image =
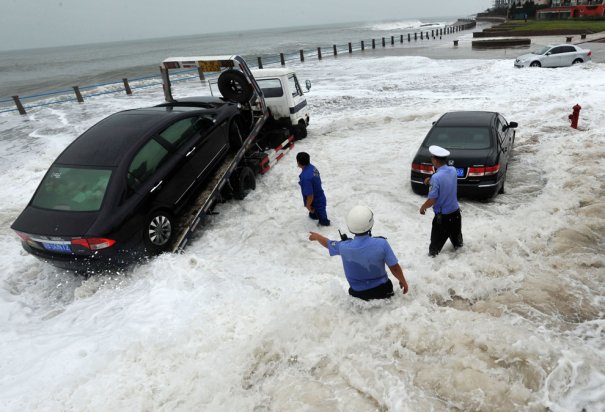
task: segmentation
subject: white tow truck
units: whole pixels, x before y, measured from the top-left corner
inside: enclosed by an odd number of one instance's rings
[[[242,198],[248,190],[252,190],[256,187],[254,175],[265,173],[289,151],[293,148],[295,140],[305,137],[309,118],[307,103],[295,73],[288,69],[262,69],[252,71],[240,55],[226,56],[173,57],[163,60],[161,68],[165,98],[167,102],[182,102],[173,98],[170,72],[186,69],[197,69],[202,80],[208,74],[219,74],[208,81],[212,96],[219,92],[221,98],[239,103],[243,121],[240,126],[241,148],[235,153],[230,154],[218,167],[191,204],[181,215],[178,223],[172,251],[177,252],[183,250],[192,234],[217,203],[229,197]],[[182,99],[184,106],[193,99]],[[308,91],[311,85],[308,80],[306,86]]]

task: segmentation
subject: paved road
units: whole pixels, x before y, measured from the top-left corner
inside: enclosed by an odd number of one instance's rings
[[[402,44],[396,42],[395,46],[379,47],[375,50],[367,49],[364,53],[370,55],[398,55],[421,56],[438,59],[513,59],[532,50],[536,50],[544,45],[566,43],[566,35],[550,36],[528,36],[531,40],[531,46],[520,46],[504,48],[484,49],[472,48],[472,31],[479,31],[488,26],[484,23],[479,23],[476,29],[444,36],[440,39],[420,40],[408,42],[406,38]],[[605,40],[605,33],[587,35],[587,40],[581,40],[579,35],[573,36],[572,43],[593,51],[592,60],[596,63],[605,63],[605,42],[596,42]],[[459,41],[458,47],[453,45],[454,39]]]

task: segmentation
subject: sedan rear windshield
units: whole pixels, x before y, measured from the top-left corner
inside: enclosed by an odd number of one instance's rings
[[[71,211],[88,212],[97,211],[100,209],[112,172],[108,169],[98,169],[80,168],[61,166],[53,166],[44,178],[39,187],[32,201],[33,206],[45,209]]]
[[[424,142],[424,146],[438,145],[447,149],[486,149],[492,146],[489,128],[485,127],[434,127]]]

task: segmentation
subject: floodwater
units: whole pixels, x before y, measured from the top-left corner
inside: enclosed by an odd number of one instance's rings
[[[126,271],[84,278],[55,269],[24,253],[9,226],[29,200],[47,167],[69,142],[97,121],[118,110],[161,102],[162,88],[148,88],[132,96],[113,95],[91,98],[83,105],[69,104],[36,109],[24,118],[13,113],[0,115],[0,239],[5,251],[0,258],[0,410],[48,410],[370,411],[514,411],[597,411],[605,409],[605,140],[605,65],[593,63],[550,70],[514,70],[512,59],[467,59],[435,60],[421,56],[365,56],[322,60],[295,66],[301,79],[314,82],[308,97],[312,115],[308,138],[297,143],[295,151],[307,151],[322,174],[332,228],[318,227],[307,217],[300,198],[294,152],[257,181],[257,190],[242,201],[222,204],[182,255],[166,254]],[[504,194],[487,203],[461,199],[465,248],[455,252],[449,243],[434,260],[427,256],[431,217],[418,214],[423,198],[412,193],[409,182],[410,163],[424,135],[441,113],[454,110],[491,110],[519,123]],[[384,302],[363,303],[348,296],[340,260],[306,238],[312,229],[335,239],[349,209],[356,204],[366,204],[375,212],[374,234],[386,236],[403,266],[411,291]],[[178,85],[174,95],[199,95],[199,81]],[[576,102],[582,106],[579,130],[571,129],[567,118]]]

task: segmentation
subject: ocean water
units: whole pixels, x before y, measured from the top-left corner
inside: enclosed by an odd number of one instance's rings
[[[550,70],[516,70],[512,58],[439,60],[416,56],[384,56],[367,54],[292,64],[302,80],[311,79],[313,87],[307,96],[312,115],[308,138],[296,143],[295,151],[307,151],[321,172],[333,226],[325,229],[308,219],[300,200],[294,152],[257,181],[257,189],[243,201],[223,203],[182,254],[165,254],[127,271],[84,278],[53,268],[24,253],[9,226],[25,206],[50,163],[80,133],[114,111],[154,104],[164,99],[161,87],[143,89],[131,96],[107,95],[90,98],[85,104],[65,104],[33,109],[27,116],[0,113],[0,267],[0,411],[114,410],[301,411],[601,411],[605,409],[605,148],[605,65],[595,63]],[[431,216],[417,212],[424,199],[410,191],[410,164],[416,150],[434,120],[450,110],[494,110],[519,123],[504,194],[487,203],[461,199],[465,247],[457,252],[449,244],[434,260],[427,257]],[[361,202],[375,211],[375,234],[387,236],[404,269],[411,291],[385,302],[364,303],[349,298],[340,260],[306,237],[313,230],[335,239],[349,209]],[[205,94],[198,80],[176,85],[175,96]],[[567,117],[576,102],[582,106],[579,130],[571,129]]]
[[[436,19],[417,19],[376,23],[355,23],[223,33],[133,41],[14,51],[0,52],[0,98],[15,95],[26,95],[41,91],[69,89],[75,85],[88,85],[110,81],[121,81],[122,77],[130,78],[159,73],[158,67],[163,59],[172,56],[210,55],[227,55],[238,54],[249,58],[250,62],[256,64],[256,57],[261,56],[265,62],[279,62],[279,52],[298,55],[300,48],[313,53],[319,47],[331,49],[333,45],[344,46],[351,42],[369,41],[373,38],[379,41],[381,37],[429,30],[444,27],[455,22],[456,17]]]

